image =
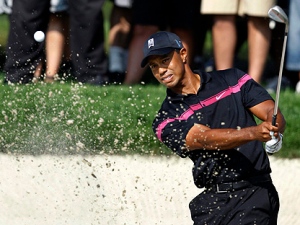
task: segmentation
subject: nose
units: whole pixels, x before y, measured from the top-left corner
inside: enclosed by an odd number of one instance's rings
[[[164,75],[167,71],[167,68],[161,65],[159,65],[159,67],[158,71],[160,75]]]

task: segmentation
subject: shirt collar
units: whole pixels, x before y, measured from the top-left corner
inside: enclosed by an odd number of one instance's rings
[[[196,71],[192,71],[196,74],[200,76],[200,81],[201,83],[200,88],[198,91],[199,93],[199,90],[201,90],[204,85],[204,84],[208,83],[211,79],[211,75],[209,73],[202,71],[201,72],[198,70],[194,70]],[[169,89],[167,89],[167,96],[174,97],[182,97],[187,95],[178,94]]]

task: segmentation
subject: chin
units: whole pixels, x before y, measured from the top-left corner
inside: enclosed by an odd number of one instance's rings
[[[168,83],[163,85],[170,89],[172,89],[176,88],[176,84],[173,82]]]

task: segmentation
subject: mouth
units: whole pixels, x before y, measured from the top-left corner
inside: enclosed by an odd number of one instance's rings
[[[162,82],[166,83],[171,81],[173,77],[173,74],[169,74],[171,75],[168,75],[162,78]]]

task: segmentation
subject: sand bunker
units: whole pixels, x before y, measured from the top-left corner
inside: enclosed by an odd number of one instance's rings
[[[178,157],[119,156],[21,156],[0,155],[0,224],[11,225],[58,225],[62,224],[75,225],[88,225],[92,224],[111,225],[130,225],[134,224],[149,225],[159,224],[164,225],[192,224],[190,217],[188,206],[189,201],[201,191],[194,186],[191,172],[192,162],[188,159],[182,159]],[[281,208],[279,216],[279,225],[294,224],[299,224],[300,212],[299,208],[300,202],[300,181],[298,177],[300,173],[300,160],[282,160],[271,157],[271,163],[273,171],[272,176],[280,196],[281,202]]]

